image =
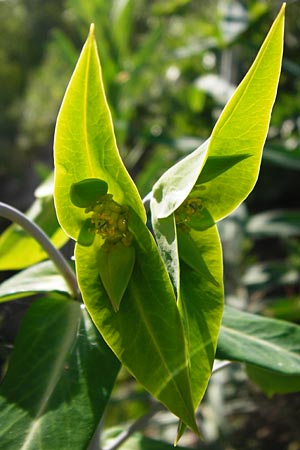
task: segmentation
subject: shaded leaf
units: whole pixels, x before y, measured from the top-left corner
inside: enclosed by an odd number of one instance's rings
[[[281,237],[300,236],[300,212],[295,210],[274,210],[262,213],[256,214],[251,216],[248,221],[246,227],[246,231],[252,236],[256,238],[272,237],[277,236]]]
[[[22,323],[9,366],[8,370],[0,388],[0,419],[1,425],[0,434],[1,444],[5,449],[35,450],[39,448],[46,449],[64,448],[64,450],[86,450],[105,408],[119,368],[119,362],[108,348],[91,322],[88,316],[80,304],[63,298],[52,296],[36,301],[29,309]]]
[[[275,394],[283,394],[296,392],[300,392],[300,374],[294,375],[286,375],[257,367],[258,366],[247,365],[247,373],[251,380],[257,384],[263,391],[266,395],[271,396]]]
[[[300,376],[300,326],[287,322],[275,319],[268,318],[240,311],[236,309],[226,306],[223,318],[217,351],[217,358],[243,362],[261,367],[263,369],[271,370],[279,374],[295,376]]]
[[[51,261],[45,261],[22,271],[0,284],[0,302],[11,300],[13,300],[31,295],[37,293],[54,292],[54,291],[63,293],[70,295],[68,287],[64,279]]]

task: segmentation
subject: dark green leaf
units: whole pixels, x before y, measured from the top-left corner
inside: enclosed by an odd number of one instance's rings
[[[0,431],[1,447],[7,449],[30,450],[43,449],[86,450],[105,408],[119,368],[119,363],[102,339],[83,308],[81,304],[62,298],[52,296],[37,301],[31,306],[24,319],[18,336],[8,370],[0,388],[0,417],[1,427]]]
[[[263,391],[266,395],[271,396],[275,394],[283,394],[295,392],[300,392],[300,374],[294,375],[284,375],[280,373],[260,368],[260,367],[249,365],[247,365],[247,372],[251,380],[257,384]]]
[[[300,376],[300,326],[280,320],[267,318],[260,316],[240,311],[230,307],[226,306],[221,328],[217,352],[217,358],[243,362],[258,366],[264,369],[270,370],[283,375]]]

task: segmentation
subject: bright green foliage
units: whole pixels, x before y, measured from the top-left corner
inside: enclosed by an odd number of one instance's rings
[[[70,191],[70,197],[71,201],[74,205],[78,207],[85,208],[96,202],[101,196],[106,194],[108,189],[108,185],[105,181],[95,178],[89,178],[73,184],[72,183]]]
[[[277,91],[283,50],[284,14],[285,4],[273,24],[252,66],[228,103],[222,113],[211,135],[208,153],[208,157],[241,157],[241,162],[232,165],[230,169],[209,181],[203,180],[205,188],[202,196],[203,202],[216,221],[223,218],[236,208],[247,196],[253,188],[258,176],[264,143],[267,135],[272,109]],[[201,173],[197,183],[202,183]]]
[[[192,153],[167,171],[153,187],[151,206],[152,220],[156,241],[146,226],[146,214],[138,192],[119,157],[110,113],[105,96],[93,25],[69,85],[58,117],[55,136],[55,204],[60,225],[76,242],[75,251],[77,278],[89,316],[82,305],[74,302],[64,281],[50,262],[37,264],[0,285],[0,301],[13,300],[34,293],[45,293],[47,297],[35,302],[26,315],[0,391],[0,437],[5,447],[25,450],[59,448],[86,449],[104,411],[121,362],[143,387],[180,419],[176,443],[188,426],[198,434],[194,413],[206,390],[215,357],[245,363],[250,377],[268,394],[292,392],[300,389],[299,326],[246,313],[227,307],[223,316],[223,274],[222,251],[216,222],[227,215],[246,198],[256,182],[273,103],[275,98],[281,64],[284,11],[283,6],[254,63],[222,113],[209,139]],[[127,77],[133,94],[138,73],[159,39],[161,27],[148,40],[136,60],[136,69],[126,69],[126,57],[133,20],[133,0],[113,1],[111,11],[115,49],[124,60],[124,74],[110,57],[107,69],[114,81],[119,75]],[[20,268],[44,258],[45,254],[14,227],[3,235],[0,242],[0,268]],[[248,231],[256,236],[282,233],[281,222],[290,224],[284,231],[287,236],[297,234],[298,214],[273,214],[248,223]],[[49,192],[37,201],[33,215],[57,246],[66,240],[56,219]],[[134,435],[119,447],[125,449],[169,449],[171,445]],[[120,431],[103,434],[104,446]],[[188,2],[183,1],[169,3],[164,12]],[[109,55],[109,43],[103,42],[104,54]],[[116,103],[120,103],[118,86],[114,93]],[[87,12],[93,10],[82,1],[82,8]]]
[[[39,300],[30,307],[21,326],[7,373],[0,387],[0,418],[1,426],[0,433],[1,447],[6,449],[35,450],[39,448],[44,450],[63,449],[86,449],[104,410],[119,369],[119,363],[102,339],[84,310],[79,303],[53,295]]]
[[[137,190],[124,167],[117,150],[110,113],[107,104],[104,92],[99,61],[94,34],[94,29],[92,25],[90,34],[83,49],[74,73],[65,95],[59,114],[56,127],[54,148],[55,168],[55,184],[54,189],[56,209],[60,224],[69,236],[76,240],[83,222],[87,218],[84,210],[73,205],[70,196],[70,190],[72,185],[87,178],[98,178],[105,181],[109,187],[109,193],[114,194],[114,200],[120,204],[126,204],[130,206],[145,220],[145,213]]]
[[[122,299],[131,277],[135,262],[135,247],[125,245],[121,242],[119,242],[108,246],[104,246],[99,250],[98,257],[98,265],[100,278],[112,304],[115,311],[118,311]]]
[[[187,339],[191,370],[191,381],[195,409],[204,394],[210,376],[211,366],[214,357],[223,310],[222,254],[217,230],[214,225],[215,221],[227,215],[241,203],[253,188],[259,171],[262,150],[268,129],[270,116],[278,85],[282,57],[284,10],[284,5],[268,35],[254,63],[222,113],[209,139],[196,150],[167,171],[153,187],[153,197],[151,202],[152,222],[159,248],[177,292],[179,309],[181,313]],[[264,82],[264,89],[262,92],[262,78]]]
[[[173,291],[164,266],[157,251],[153,238],[138,216],[132,212],[131,223],[131,229],[135,237],[135,245],[136,259],[132,275],[117,313],[114,310],[107,294],[101,283],[98,264],[99,248],[95,245],[86,248],[76,244],[75,255],[79,285],[83,294],[85,303],[92,318],[106,340],[121,361],[148,391],[162,402],[176,415],[182,418],[191,428],[196,429],[193,417],[193,409],[188,378],[188,368],[185,353],[185,344],[182,326],[177,308]]]
[[[76,240],[87,218],[94,224],[96,237],[90,246],[83,246],[78,242],[75,249],[76,269],[80,288],[89,312],[103,337],[121,361],[144,387],[196,432],[197,428],[195,421],[189,381],[189,374],[183,330],[172,286],[153,239],[145,225],[145,211],[135,186],[124,167],[117,149],[111,119],[104,92],[94,33],[92,28],[82,52],[68,88],[59,114],[55,135],[55,203],[60,224],[72,238]],[[108,193],[86,209],[75,207],[70,198],[71,186],[88,178],[98,178],[108,183]],[[115,271],[116,280],[112,280],[105,267],[99,267],[99,259],[103,264],[103,250],[111,251],[118,242],[135,247],[135,264],[133,260],[133,252],[129,257],[129,270],[119,274]],[[131,269],[132,276],[128,283]]]

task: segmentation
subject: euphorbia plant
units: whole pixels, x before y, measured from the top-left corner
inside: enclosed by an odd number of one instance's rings
[[[78,284],[88,315],[75,302],[76,288],[72,294],[67,287],[61,289],[68,296],[70,307],[56,297],[51,304],[53,311],[61,311],[73,325],[65,338],[64,353],[56,362],[53,376],[42,393],[42,407],[30,413],[30,417],[49,415],[49,400],[57,400],[56,386],[61,386],[61,372],[77,366],[72,358],[65,363],[72,353],[72,343],[76,340],[76,319],[84,330],[88,371],[108,370],[109,382],[102,377],[85,376],[78,400],[82,402],[90,385],[103,391],[100,408],[96,409],[93,419],[85,418],[88,425],[76,444],[72,439],[66,448],[86,448],[86,443],[102,414],[121,362],[148,392],[179,418],[177,441],[187,426],[200,435],[195,418],[195,412],[207,387],[216,353],[222,318],[224,323],[218,349],[220,358],[243,361],[285,375],[300,374],[300,362],[296,357],[283,366],[276,361],[257,359],[253,348],[249,356],[234,351],[230,338],[234,324],[225,325],[235,313],[249,323],[254,319],[229,311],[223,316],[224,300],[221,246],[216,223],[232,212],[247,196],[254,186],[258,175],[262,151],[276,94],[281,65],[283,38],[284,10],[283,6],[249,71],[222,113],[209,139],[192,153],[167,171],[155,184],[149,197],[152,231],[146,226],[146,210],[133,181],[127,172],[118,152],[110,112],[105,96],[93,25],[83,49],[64,98],[56,125],[54,150],[55,170],[54,195],[57,217],[64,232],[75,241],[75,261]],[[26,416],[26,436],[21,448],[34,448],[37,439],[44,439],[44,448],[50,448],[38,424]],[[14,363],[4,379],[2,394],[4,398],[17,374]],[[276,341],[278,348],[289,351],[291,343],[279,335]],[[258,329],[256,338],[261,346],[272,337]],[[102,350],[91,364],[89,356],[95,343]],[[278,321],[266,321],[268,329],[281,327]],[[94,329],[90,317],[99,331],[98,340],[88,332]],[[90,397],[90,405],[85,407],[91,412],[98,400]],[[285,330],[293,330],[299,335],[299,327],[287,324]],[[22,441],[20,434],[15,441],[11,435],[8,444]],[[245,339],[251,347],[251,330]],[[7,291],[4,286],[2,297],[7,300]],[[238,323],[233,333],[241,333]],[[4,401],[4,412],[9,402]]]

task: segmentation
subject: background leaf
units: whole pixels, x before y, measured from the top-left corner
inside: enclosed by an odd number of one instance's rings
[[[0,302],[2,302],[28,296],[34,293],[57,292],[66,293],[69,297],[70,293],[68,287],[64,279],[55,266],[51,261],[46,261],[24,270],[8,279],[1,284],[0,285]]]
[[[0,417],[1,427],[0,431],[1,445],[5,448],[27,450],[63,448],[67,450],[85,450],[95,430],[102,415],[119,369],[119,362],[106,345],[93,325],[85,311],[79,303],[52,295],[33,303],[23,320],[8,369],[0,388]]]
[[[269,396],[276,394],[283,394],[296,392],[300,392],[300,375],[286,375],[257,367],[258,366],[247,365],[247,373],[251,380],[257,384],[263,391],[263,392]]]
[[[287,322],[275,319],[268,318],[240,311],[236,309],[226,306],[223,318],[217,350],[217,358],[249,363],[260,367],[283,375],[300,376],[300,326]]]

